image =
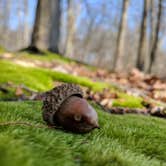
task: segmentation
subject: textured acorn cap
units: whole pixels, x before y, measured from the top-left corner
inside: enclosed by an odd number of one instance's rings
[[[58,111],[64,101],[71,96],[77,96],[81,98],[83,98],[83,93],[82,89],[78,86],[74,84],[67,84],[67,83],[56,87],[49,91],[45,93],[45,97],[43,101],[43,108],[42,106],[43,113],[43,117],[44,121],[46,121],[48,125],[52,125],[52,126],[56,125],[54,121],[53,121],[55,113]]]

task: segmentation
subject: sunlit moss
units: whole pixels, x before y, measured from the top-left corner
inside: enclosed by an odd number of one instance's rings
[[[0,53],[4,53],[6,51],[4,47],[0,46]]]
[[[142,105],[143,100],[142,98],[128,95],[124,93],[118,93],[119,98],[114,100],[113,102],[113,106],[117,107],[121,107],[136,108],[143,108],[143,103]]]
[[[31,123],[33,127],[20,125],[6,126],[0,125],[0,165],[5,166],[13,165],[14,166],[37,166],[43,165],[50,166],[55,165],[66,166],[89,165],[93,166],[100,165],[123,166],[156,166],[165,165],[166,161],[166,121],[162,119],[145,116],[131,115],[113,115],[103,112],[101,109],[94,105],[94,106],[98,113],[99,119],[100,129],[96,129],[88,134],[74,134],[61,130],[35,127],[37,125],[46,125],[42,119],[41,112],[42,102],[0,102],[0,123],[7,122],[15,122],[17,121]]]
[[[41,54],[30,53],[28,52],[22,51],[24,52],[19,52],[14,54],[20,57],[18,58],[24,58],[36,60],[45,61],[53,61],[53,60],[58,62],[65,63],[75,63],[75,61],[63,56],[59,55],[55,53],[52,53],[48,51],[46,51]]]
[[[101,82],[94,82],[88,78],[84,77],[74,76],[70,74],[60,73],[62,72],[56,72],[48,69],[36,68],[29,68],[20,66],[7,61],[1,60],[0,63],[1,68],[0,69],[1,76],[0,79],[0,83],[3,84],[9,82],[11,82],[15,84],[23,84],[36,91],[45,91],[50,89],[54,87],[54,82],[57,81],[69,83],[75,83],[89,88],[93,90],[94,91],[101,91],[106,88],[108,89],[112,89],[116,92],[117,91],[119,95],[118,94],[119,98],[115,100],[114,99],[113,106],[132,107],[136,108],[137,106],[138,108],[142,107],[142,99],[137,97],[130,96],[123,93],[118,92],[113,86],[107,83]],[[8,98],[13,94],[14,97],[14,93],[6,94],[7,95],[1,93],[0,96],[1,99]]]
[[[92,81],[88,78],[84,77],[74,76],[70,74],[66,74],[59,72],[55,72],[47,69],[37,68],[28,68],[17,65],[7,61],[0,61],[1,68],[0,69],[1,75],[0,79],[0,83],[12,82],[17,84],[21,84],[22,83],[33,89],[41,91],[44,91],[49,89],[53,87],[54,83],[54,81],[58,81],[72,83],[80,84],[80,85],[91,88],[92,90],[99,91],[103,90],[105,88],[109,87],[109,85],[105,83],[99,82],[94,82]]]

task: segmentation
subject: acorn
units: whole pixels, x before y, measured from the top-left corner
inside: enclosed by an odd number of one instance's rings
[[[73,84],[63,84],[61,85],[56,87],[49,91],[45,93],[45,98],[44,98],[42,110],[43,110],[43,118],[49,126],[55,127],[53,126],[60,126],[67,130],[77,133],[85,133],[91,131],[92,129],[99,128],[98,121],[98,117],[96,112],[92,106],[83,98],[83,92],[81,88],[77,85]]]

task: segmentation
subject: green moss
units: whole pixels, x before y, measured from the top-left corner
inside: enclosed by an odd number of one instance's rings
[[[15,91],[11,88],[7,89],[10,90],[6,93],[5,93],[1,91],[0,92],[0,100],[6,101],[4,100],[9,100],[13,99],[13,100],[17,99],[16,94],[15,96]]]
[[[78,60],[71,59],[62,55],[61,55],[47,51],[44,51],[43,54],[37,54],[31,53],[24,51],[20,52],[19,52],[14,55],[18,58],[21,58],[31,60],[29,59],[34,60],[36,60],[48,62],[52,62],[54,61],[58,63],[65,64],[65,63],[70,64],[70,63],[75,64],[79,64],[89,69],[90,70],[95,71],[96,69],[96,67],[80,62],[76,61]]]
[[[134,115],[111,115],[101,111],[97,106],[96,108],[99,116],[100,130],[97,129],[87,134],[74,134],[60,130],[23,126],[0,126],[0,165],[7,166],[11,165],[14,166],[38,166],[42,165],[47,166],[57,165],[64,166],[75,166],[79,165],[83,166],[87,165],[96,166],[104,165],[119,166],[157,166],[166,165],[166,121],[162,119],[150,117]],[[44,123],[41,117],[41,102],[0,102],[0,122],[13,121],[18,121],[27,122],[36,125],[40,125]]]
[[[61,55],[55,54],[57,53],[52,53],[48,51],[43,52],[43,54],[37,54],[25,52],[24,51],[22,52],[15,54],[21,58],[31,59],[33,60],[48,61],[48,62],[50,61],[54,61],[62,63],[75,63],[75,61]]]
[[[50,70],[38,68],[28,68],[17,65],[7,61],[0,61],[1,68],[0,69],[1,75],[0,79],[0,83],[12,82],[17,84],[21,84],[22,83],[31,88],[37,90],[42,91],[47,90],[53,87],[53,85],[54,81],[58,81],[72,83],[80,84],[80,85],[88,87],[96,91],[99,91],[103,89],[108,87],[109,86],[105,83],[99,82],[94,82],[89,79],[85,77],[77,77],[69,74],[65,74],[60,72],[54,72]]]
[[[45,72],[40,70],[41,69],[27,68],[17,65],[13,64],[10,62],[4,61],[0,61],[0,67],[1,65],[0,71],[1,75],[0,79],[0,83],[12,82],[16,84],[24,84],[29,87],[36,90],[42,91],[47,89],[52,88],[53,84],[53,82],[51,78]]]
[[[118,99],[115,99],[113,102],[113,106],[117,107],[121,107],[136,108],[143,108],[143,103],[142,105],[143,99],[139,97],[130,96],[124,93],[118,93]]]
[[[109,86],[108,84],[101,82],[94,82],[90,80],[91,79],[85,77],[73,76],[71,75],[58,72],[49,72],[50,76],[55,80],[61,81],[62,82],[75,83],[89,88],[95,91],[102,91],[104,88],[108,88]]]
[[[4,53],[6,51],[4,47],[0,46],[0,53]]]
[[[50,89],[53,88],[55,80],[56,81],[71,83],[75,83],[89,88],[93,90],[94,91],[101,91],[106,88],[118,92],[118,90],[114,88],[114,87],[107,83],[101,82],[94,82],[88,78],[84,77],[74,76],[70,74],[66,74],[59,72],[55,72],[47,69],[35,68],[28,68],[17,65],[7,61],[1,60],[0,63],[1,68],[0,69],[1,76],[0,79],[0,84],[6,83],[8,82],[12,82],[15,84],[23,84],[27,86],[33,90],[41,91],[45,91]],[[119,98],[115,100],[114,99],[113,106],[132,107],[142,107],[142,99],[137,97],[130,96],[122,93],[119,93]],[[0,98],[3,99],[11,97],[12,94],[15,98],[14,93],[7,94],[7,96],[1,93]]]

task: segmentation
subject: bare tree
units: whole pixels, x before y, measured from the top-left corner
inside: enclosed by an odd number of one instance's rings
[[[25,43],[24,43],[26,46],[29,41],[29,31],[28,18],[29,10],[28,6],[29,2],[28,0],[24,0],[23,9],[24,7],[24,39]]]
[[[41,6],[42,0],[38,0],[36,8],[36,12],[35,17],[34,25],[32,34],[31,41],[29,49],[34,50],[38,49],[38,44],[37,44],[39,39],[39,35],[40,21],[41,17],[40,19],[41,15],[41,8],[42,8]]]
[[[23,7],[24,9],[24,4],[22,0],[18,0],[17,7],[17,12],[18,26],[18,31],[16,33],[16,38],[15,36],[16,41],[15,43],[16,49],[17,51],[20,47],[21,46],[22,46],[24,42],[24,29],[23,14],[24,10]]]
[[[9,34],[10,36],[9,31],[9,23],[11,11],[11,1],[7,0],[9,1],[4,1],[0,2],[2,3],[2,9],[1,9],[3,12],[1,17],[2,17],[1,21],[2,19],[1,25],[2,23],[2,32],[1,36],[3,44],[3,45],[6,49],[8,44],[9,38]]]
[[[139,42],[138,49],[138,53],[136,63],[136,67],[141,70],[144,70],[144,64],[147,54],[146,56],[147,52],[147,39],[146,35],[147,27],[147,21],[148,5],[148,0],[144,0],[143,9],[142,17],[141,21],[140,32]]]
[[[90,19],[89,24],[88,23],[87,28],[86,33],[87,31],[84,41],[84,46],[87,50],[87,46],[88,46],[93,32],[93,28],[95,23],[96,15],[93,15],[92,12],[93,12],[90,7],[89,2],[88,4],[87,0],[84,0],[84,4],[87,12],[87,14]]]
[[[113,70],[114,69],[118,71],[122,70],[123,66],[124,50],[125,34],[125,29],[127,22],[127,11],[129,3],[129,0],[123,0],[123,4],[121,17],[120,22],[118,33],[117,41],[116,44],[116,48],[114,56]]]
[[[31,43],[29,48],[32,49],[46,50],[50,50],[54,52],[59,53],[59,49],[60,31],[60,19],[61,15],[60,0],[49,0],[49,2],[45,0],[38,0],[37,6],[36,9],[36,14],[33,32],[32,31],[32,36]]]
[[[153,41],[151,50],[150,55],[150,62],[148,68],[148,69],[149,74],[152,70],[152,67],[155,61],[156,57],[156,53],[158,48],[159,34],[161,24],[162,8],[162,0],[159,0],[158,3],[158,9],[157,20],[155,28],[154,37],[153,36],[154,40]]]
[[[73,0],[67,0],[68,9],[67,10],[67,33],[66,44],[65,55],[71,57],[73,56],[73,46],[74,38],[76,30],[76,18],[74,12],[73,4]]]

